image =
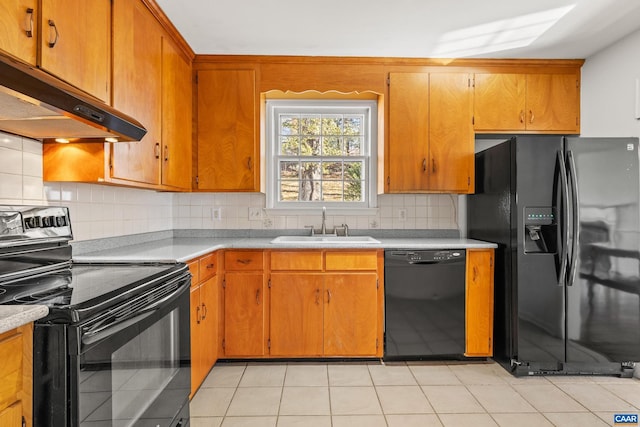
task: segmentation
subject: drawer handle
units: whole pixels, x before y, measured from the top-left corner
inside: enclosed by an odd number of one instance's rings
[[[215,267],[215,264],[213,263],[211,263],[207,265],[206,268],[207,269],[211,269]]]
[[[48,22],[50,33],[50,41],[48,42],[48,46],[49,48],[53,48],[57,43],[59,35],[55,22],[52,20],[48,20]],[[52,41],[51,38],[52,34],[54,36]]]
[[[241,264],[246,265],[250,264],[252,260],[250,259],[238,259],[237,262]]]
[[[259,288],[256,292],[256,304],[259,305],[260,305],[260,290]]]
[[[34,9],[32,8],[27,8],[26,11],[26,17],[27,29],[25,30],[27,38],[32,38],[33,36],[33,17]]]

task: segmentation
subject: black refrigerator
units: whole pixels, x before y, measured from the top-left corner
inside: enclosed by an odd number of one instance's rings
[[[494,358],[515,375],[574,374],[632,376],[635,363],[640,361],[640,217],[639,213],[640,183],[638,138],[584,138],[553,135],[516,135],[496,144],[476,153],[476,193],[467,198],[468,237],[498,243],[495,266]],[[477,140],[476,145],[488,144],[489,140]]]

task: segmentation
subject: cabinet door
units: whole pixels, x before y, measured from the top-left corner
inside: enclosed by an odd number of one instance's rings
[[[466,279],[466,350],[465,355],[470,357],[477,356],[493,356],[493,307],[494,301],[493,286],[494,280],[493,257],[493,249],[474,250],[470,249],[467,252]]]
[[[265,291],[264,278],[262,273],[238,273],[225,273],[224,306],[224,322],[225,326],[224,347],[226,356],[263,356],[265,352],[265,315],[268,304],[267,295]]]
[[[474,176],[474,137],[472,120],[473,116],[472,91],[470,83],[471,75],[464,73],[431,73],[429,84],[429,159],[428,163],[429,175],[428,190],[433,191],[441,191],[461,193],[473,193],[472,181]]]
[[[389,192],[418,191],[426,189],[428,184],[428,171],[429,105],[429,75],[425,73],[390,73],[389,102],[389,120],[388,165],[387,188]]]
[[[197,76],[197,103],[198,179],[197,188],[201,190],[242,191],[259,191],[259,143],[256,130],[256,114],[257,96],[254,70],[200,70]]]
[[[218,336],[218,300],[217,277],[216,275],[203,283],[200,288],[200,301],[202,313],[202,325],[201,337],[203,350],[204,376],[206,376],[217,360]]]
[[[323,352],[323,278],[321,274],[289,273],[272,273],[271,277],[270,316],[270,355],[275,356],[288,356],[292,357],[305,356],[322,356]]]
[[[22,406],[22,402],[18,401],[0,411],[0,426],[7,427],[23,427],[22,418],[23,413]]]
[[[111,71],[111,0],[48,0],[41,2],[41,26],[42,32],[40,52],[40,66],[47,71],[109,104],[111,91],[110,81]]]
[[[111,144],[111,178],[153,184],[158,184],[160,179],[161,133],[161,104],[162,30],[153,16],[139,0],[114,0],[113,7],[114,48],[113,53],[113,103],[114,107],[140,121],[147,131],[141,142]]]
[[[190,189],[192,172],[191,166],[192,140],[192,88],[191,65],[179,53],[172,43],[164,36],[162,42],[162,134],[162,184],[183,189]]]
[[[377,348],[377,319],[377,273],[332,273],[325,275],[324,336],[324,355],[329,356],[375,356]]]
[[[526,125],[527,130],[544,131],[563,131],[575,133],[579,133],[579,83],[578,76],[574,74],[531,74],[527,76],[526,91],[526,106],[527,110]]]
[[[474,107],[474,131],[525,130],[525,96],[526,76],[522,74],[475,74]]]
[[[191,358],[191,392],[190,396],[193,396],[198,389],[205,377],[204,370],[204,358],[201,321],[202,323],[200,300],[200,285],[192,287],[190,291],[190,318]]]
[[[3,0],[0,4],[0,26],[3,30],[0,39],[0,49],[32,65],[36,65],[37,37],[38,20],[39,16],[37,6],[37,0]]]

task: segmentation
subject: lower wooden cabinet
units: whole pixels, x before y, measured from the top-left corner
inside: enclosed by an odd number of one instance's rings
[[[0,427],[32,427],[32,379],[33,325],[31,323],[6,332],[0,335],[0,376],[1,380],[0,385]]]
[[[467,249],[466,279],[466,317],[465,321],[466,333],[466,346],[465,357],[489,357],[493,355],[493,315],[494,293],[494,249]]]
[[[191,397],[195,394],[215,363],[218,357],[218,314],[219,310],[218,297],[218,278],[216,274],[217,262],[214,262],[218,254],[214,253],[195,260],[188,263],[192,276],[192,284],[190,292],[191,345]]]

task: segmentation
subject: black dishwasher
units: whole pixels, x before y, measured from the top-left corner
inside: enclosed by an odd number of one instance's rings
[[[462,358],[465,350],[465,250],[385,250],[385,337],[384,360],[415,360],[445,358]]]

